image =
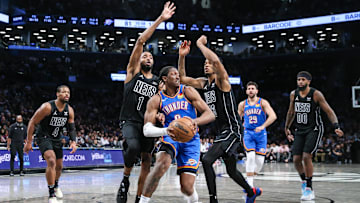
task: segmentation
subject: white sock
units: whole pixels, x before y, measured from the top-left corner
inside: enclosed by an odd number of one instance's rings
[[[146,197],[142,195],[141,196],[139,203],[149,203],[151,198],[150,197]]]
[[[186,199],[187,199],[187,203],[194,203],[198,202],[198,194],[195,188],[194,187],[194,191],[192,195],[188,196],[185,195]]]
[[[254,187],[253,184],[254,177],[252,176],[247,176],[247,180],[248,184],[252,187]]]

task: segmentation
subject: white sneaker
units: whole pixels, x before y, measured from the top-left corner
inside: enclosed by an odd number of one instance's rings
[[[55,197],[50,197],[48,202],[51,203],[58,203],[57,198]]]
[[[314,200],[315,198],[315,194],[313,190],[310,189],[312,188],[306,187],[304,192],[302,196],[301,195],[301,200],[306,201]]]
[[[55,194],[57,198],[63,198],[63,194],[60,188],[58,187],[56,188],[54,188]]]

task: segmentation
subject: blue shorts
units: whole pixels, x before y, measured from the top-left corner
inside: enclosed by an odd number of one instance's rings
[[[251,151],[255,151],[257,155],[258,154],[261,155],[265,155],[266,153],[267,137],[267,133],[265,129],[262,131],[257,133],[253,130],[249,130],[245,129],[244,132],[243,142],[245,150],[248,152]]]
[[[196,174],[198,170],[200,159],[200,138],[199,134],[196,134],[193,139],[188,142],[184,143],[177,142],[173,140],[168,136],[167,135],[162,137],[161,139],[162,145],[166,145],[170,147],[174,153],[174,157],[176,157],[177,163],[177,174],[181,174],[183,172],[191,172]]]

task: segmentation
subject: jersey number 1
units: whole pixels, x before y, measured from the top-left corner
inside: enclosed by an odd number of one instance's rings
[[[139,98],[138,105],[137,106],[137,110],[140,111],[142,106],[143,100],[144,102],[144,97],[142,96],[140,97]]]

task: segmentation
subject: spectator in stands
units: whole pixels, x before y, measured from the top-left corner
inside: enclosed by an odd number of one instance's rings
[[[338,163],[341,163],[343,159],[343,153],[344,155],[343,149],[342,149],[340,144],[336,144],[334,150],[333,148],[331,156],[333,162],[334,161]]]

